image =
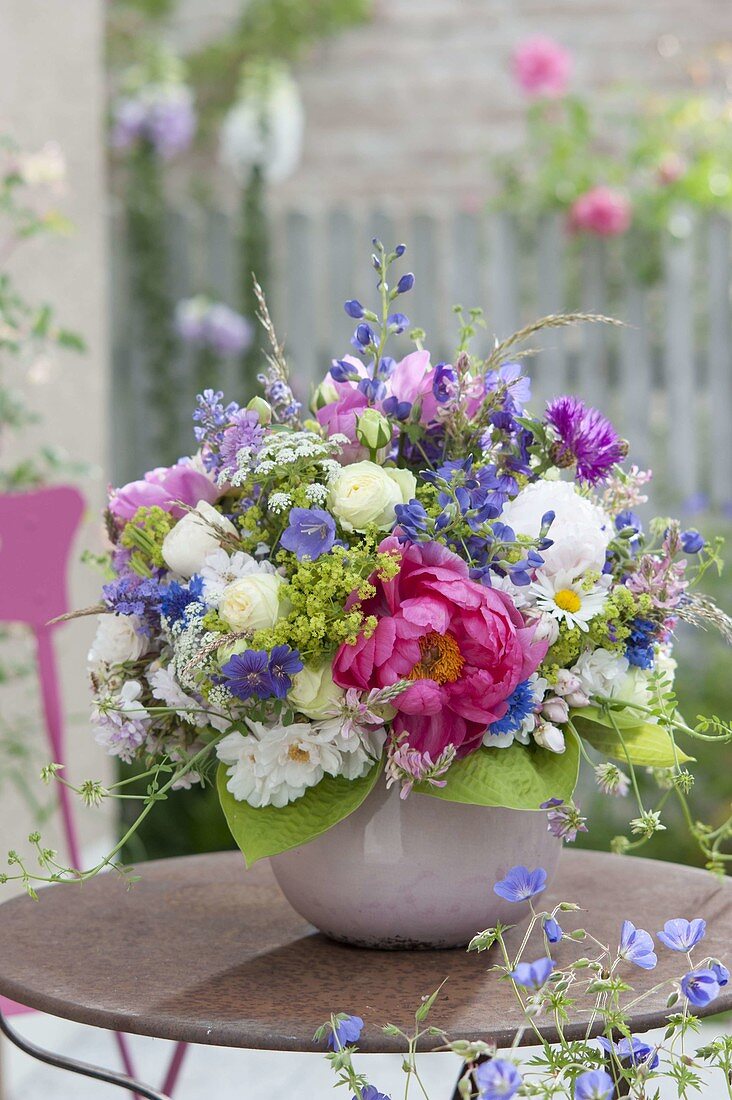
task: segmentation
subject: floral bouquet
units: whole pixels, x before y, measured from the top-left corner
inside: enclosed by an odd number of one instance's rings
[[[623,465],[629,448],[602,413],[567,395],[532,413],[520,344],[540,329],[605,318],[571,315],[546,318],[498,344],[485,359],[470,352],[480,313],[457,310],[459,334],[452,362],[433,363],[421,330],[408,332],[415,348],[397,361],[389,355],[390,340],[410,330],[399,304],[415,283],[412,273],[390,274],[405,246],[389,251],[374,241],[379,309],[349,299],[344,308],[355,323],[353,352],[334,362],[312,397],[310,417],[292,394],[285,358],[260,293],[260,317],[271,343],[261,396],[242,407],[209,390],[199,396],[195,415],[196,455],[111,492],[106,516],[111,548],[98,631],[90,653],[95,738],[108,752],[152,777],[143,814],[169,790],[207,781],[218,758],[218,790],[229,824],[249,863],[311,841],[354,811],[378,783],[398,787],[401,796],[524,810],[548,808],[550,830],[568,839],[587,826],[572,800],[582,757],[591,765],[603,792],[624,797],[632,787],[638,805],[619,849],[634,847],[663,827],[659,809],[673,790],[684,803],[691,783],[686,750],[692,738],[730,741],[731,729],[717,719],[685,723],[674,698],[673,632],[679,620],[718,626],[729,641],[732,623],[694,587],[719,554],[700,534],[666,518],[644,525],[637,514],[650,473]],[[725,828],[698,834],[710,867],[723,867]],[[662,788],[657,808],[641,802],[637,768],[655,769]]]

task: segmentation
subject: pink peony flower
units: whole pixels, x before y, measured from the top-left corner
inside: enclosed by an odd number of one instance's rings
[[[113,515],[123,520],[130,520],[139,508],[157,506],[179,519],[185,514],[186,508],[180,506],[194,507],[202,500],[212,504],[220,497],[220,491],[210,478],[189,463],[180,462],[170,468],[160,467],[148,472],[142,480],[132,482],[112,492],[110,497],[109,508]]]
[[[509,597],[501,591],[487,588],[469,579],[467,563],[437,543],[414,544],[405,549],[393,536],[383,541],[380,549],[401,553],[401,572],[391,581],[374,580],[377,595],[363,603],[363,610],[379,620],[371,637],[360,636],[355,645],[342,645],[334,659],[333,678],[339,686],[364,690],[389,686],[402,679],[412,679],[415,683],[392,701],[395,708],[394,732],[405,736],[405,744],[435,759],[451,745],[461,757],[480,747],[487,726],[507,714],[507,700],[517,685],[534,672],[546,653],[547,643],[533,643],[534,627],[527,627]]]
[[[607,186],[601,185],[591,189],[576,199],[570,211],[569,218],[570,228],[576,231],[584,231],[600,236],[615,236],[625,233],[630,226],[632,218],[632,209],[630,201],[624,194]]]
[[[534,36],[521,43],[514,52],[513,63],[515,77],[523,91],[529,96],[536,97],[558,98],[565,94],[572,68],[572,59],[570,53],[552,39],[544,36]]]

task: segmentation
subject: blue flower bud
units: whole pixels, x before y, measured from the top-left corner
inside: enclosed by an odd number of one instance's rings
[[[413,273],[409,272],[402,275],[397,284],[397,293],[402,294],[408,292],[413,288],[415,279]]]
[[[690,529],[681,533],[681,542],[684,552],[688,554],[695,554],[701,551],[705,545],[705,540],[701,534],[695,529]]]
[[[332,363],[330,370],[330,374],[334,381],[339,382],[346,382],[358,376],[352,365],[342,360],[337,360]]]
[[[372,330],[369,325],[362,323],[357,326],[357,327],[354,337],[356,343],[364,349],[368,347],[374,340],[374,335]]]
[[[358,320],[364,316],[364,308],[360,302],[355,299],[345,301],[344,306],[345,312],[351,317]]]
[[[556,517],[554,510],[548,510],[542,517],[541,524],[542,532],[549,528],[554,521]]]
[[[380,258],[376,255],[372,253],[371,260],[372,264],[375,269],[379,272],[381,271],[381,262]]]
[[[403,256],[406,251],[406,245],[402,243],[397,245],[394,250],[397,257]]]

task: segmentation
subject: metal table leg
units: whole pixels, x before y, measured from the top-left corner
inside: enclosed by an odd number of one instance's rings
[[[41,1062],[60,1069],[119,1087],[147,1100],[171,1100],[170,1096],[135,1081],[131,1077],[46,1051],[23,1038],[13,1029],[0,1011],[0,1032],[19,1049],[29,1056]]]

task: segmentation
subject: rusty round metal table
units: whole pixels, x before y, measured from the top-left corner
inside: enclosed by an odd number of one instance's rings
[[[521,1023],[511,991],[487,977],[485,960],[465,951],[387,952],[358,949],[338,944],[317,933],[287,905],[266,863],[246,872],[238,852],[143,863],[140,881],[131,889],[111,873],[81,885],[58,885],[42,890],[38,903],[22,896],[0,905],[0,994],[46,1013],[104,1028],[184,1042],[283,1051],[316,1051],[312,1033],[332,1012],[347,1011],[363,1016],[366,1026],[358,1048],[365,1053],[399,1052],[398,1041],[380,1031],[386,1021],[408,1030],[420,998],[448,979],[433,1012],[433,1022],[453,1037],[479,1038],[507,1046]],[[586,925],[604,942],[616,943],[623,918],[655,932],[670,916],[704,917],[709,922],[705,952],[725,958],[732,942],[732,883],[721,883],[705,872],[667,863],[581,851],[567,851],[546,901],[577,900],[587,911],[563,922],[570,928]],[[644,999],[632,1021],[635,1032],[644,1032],[665,1022],[665,992]],[[633,986],[640,992],[675,974],[678,962],[666,951],[653,974],[634,969]],[[163,1095],[110,1072],[100,1078],[156,1100]],[[564,1030],[568,1038],[583,1038],[588,1020],[578,1015]],[[732,989],[725,989],[710,1011],[732,1010]],[[66,1060],[32,1048],[28,1052],[67,1069]],[[560,963],[577,945],[558,944],[554,954]],[[3,1020],[4,1033],[18,1039]]]

